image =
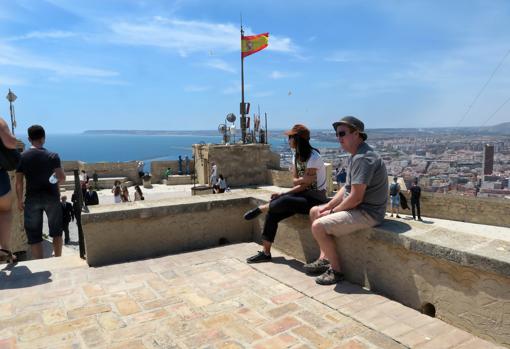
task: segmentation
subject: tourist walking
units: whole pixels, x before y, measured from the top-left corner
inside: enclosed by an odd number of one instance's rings
[[[419,221],[422,221],[421,214],[420,206],[421,188],[418,184],[418,179],[415,179],[412,184],[411,189],[410,187],[409,191],[411,195],[411,206],[412,210],[413,220],[415,220],[417,215]]]
[[[126,185],[122,185],[121,188],[121,192],[120,197],[121,195],[121,201],[124,202],[129,202],[131,201],[129,195],[129,191]]]
[[[142,191],[140,187],[137,185],[135,186],[134,201],[139,201],[144,200],[144,196]]]
[[[142,178],[144,175],[144,162],[142,161],[138,161],[137,166],[137,171],[140,178]]]
[[[12,263],[16,262],[16,256],[11,251],[10,243],[11,237],[12,214],[13,196],[11,188],[10,179],[7,170],[0,165],[0,261],[5,262]],[[4,119],[0,117],[0,145],[2,153],[2,157],[7,155],[8,150],[16,149],[17,140],[11,133],[7,124]],[[3,165],[7,167],[7,163]],[[10,165],[16,165],[15,163]]]
[[[120,203],[122,202],[121,195],[122,192],[121,187],[121,183],[119,180],[115,180],[114,182],[114,186],[112,188],[111,192],[113,193],[114,197],[114,203]]]
[[[216,166],[215,162],[211,162],[210,182],[210,185],[214,188],[215,184],[216,186],[217,178],[217,164]]]
[[[320,248],[320,255],[317,260],[304,266],[305,271],[309,273],[322,274],[316,278],[316,283],[323,285],[334,284],[343,279],[335,238],[362,229],[380,224],[384,219],[386,209],[388,184],[386,167],[381,157],[366,143],[367,135],[364,130],[364,124],[358,118],[347,116],[333,124],[339,142],[342,148],[351,155],[348,161],[346,183],[328,203],[312,208],[310,212],[312,234]]]
[[[279,222],[298,213],[304,214],[308,214],[312,207],[326,202],[326,175],[325,166],[318,150],[312,147],[309,142],[310,138],[310,131],[305,125],[297,124],[290,130],[285,133],[288,137],[288,141],[290,148],[294,150],[292,171],[293,179],[293,188],[284,193],[278,193],[272,194],[269,203],[262,205],[248,211],[243,217],[247,220],[253,219],[262,213],[267,213],[264,224],[262,234],[262,238],[263,250],[251,257],[247,259],[248,263],[266,262],[271,260],[271,255],[270,250],[275,238]]]
[[[390,200],[391,212],[391,216],[392,218],[395,211],[396,209],[396,218],[402,218],[399,216],[400,202],[400,185],[398,182],[398,178],[396,175],[393,179],[393,183],[390,186]]]
[[[32,258],[37,259],[43,258],[42,236],[43,224],[43,213],[46,213],[48,220],[49,234],[53,239],[53,250],[56,257],[61,256],[62,248],[62,222],[62,211],[59,198],[59,183],[65,183],[65,176],[58,154],[49,151],[44,148],[45,138],[45,129],[39,125],[32,125],[28,130],[29,140],[32,146],[21,154],[20,163],[16,171],[16,190],[19,210],[24,210],[24,228],[31,248]],[[24,196],[24,182],[26,178],[26,192]]]
[[[61,198],[62,213],[63,221],[64,243],[66,245],[70,243],[69,223],[75,219],[74,209],[72,204],[68,202],[67,201],[67,196],[63,195]]]

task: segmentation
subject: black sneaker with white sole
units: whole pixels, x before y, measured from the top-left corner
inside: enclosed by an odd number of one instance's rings
[[[257,254],[251,257],[247,258],[246,262],[249,263],[256,263],[267,262],[271,261],[271,254],[268,255],[263,252],[264,251],[259,251]]]

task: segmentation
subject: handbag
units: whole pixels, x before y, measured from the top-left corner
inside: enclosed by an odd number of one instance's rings
[[[3,170],[11,171],[16,169],[19,163],[20,159],[20,154],[18,150],[16,149],[10,149],[6,147],[5,146],[1,140],[0,141],[0,168],[5,169]]]

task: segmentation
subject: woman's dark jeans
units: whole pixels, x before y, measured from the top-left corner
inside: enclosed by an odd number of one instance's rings
[[[298,213],[303,214],[309,214],[310,209],[314,206],[322,204],[326,202],[325,196],[324,194],[324,199],[310,196],[308,191],[297,193],[285,194],[271,201],[269,205],[269,210],[266,216],[262,234],[262,239],[270,242],[274,242],[279,222],[284,219]]]

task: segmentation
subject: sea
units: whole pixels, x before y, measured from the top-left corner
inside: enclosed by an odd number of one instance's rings
[[[192,158],[192,145],[202,143],[221,144],[222,139],[221,135],[186,134],[158,135],[112,134],[97,134],[82,133],[78,134],[47,134],[45,148],[59,154],[62,160],[78,160],[91,163],[98,162],[123,162],[135,160],[142,160],[145,164],[145,171],[150,171],[150,162],[161,160],[177,160],[179,156]],[[269,137],[269,142],[273,151],[279,153],[283,156],[290,153],[287,140],[282,133],[277,136]],[[312,145],[317,148],[338,148],[338,143],[334,142],[315,141],[311,139]],[[28,146],[28,141],[24,140]]]

